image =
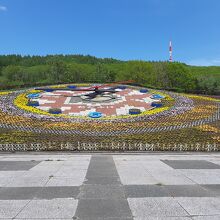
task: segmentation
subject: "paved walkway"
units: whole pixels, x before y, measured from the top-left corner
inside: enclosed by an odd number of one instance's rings
[[[191,219],[196,220],[220,220],[220,154],[216,153],[208,154],[173,154],[169,153],[129,154],[92,154],[32,153],[20,154],[0,154],[0,219],[56,219],[99,220],[169,220],[187,220]]]

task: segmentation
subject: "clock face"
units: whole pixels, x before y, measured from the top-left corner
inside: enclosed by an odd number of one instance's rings
[[[156,101],[150,97],[152,97],[152,93],[142,93],[139,89],[135,88],[128,88],[124,89],[117,89],[117,93],[111,93],[107,92],[93,96],[89,96],[94,92],[77,91],[61,90],[63,91],[56,90],[52,92],[42,92],[40,96],[33,99],[39,102],[39,106],[35,107],[43,111],[47,111],[52,108],[58,108],[62,110],[62,114],[66,115],[75,116],[87,116],[91,112],[101,112],[103,116],[118,116],[129,115],[129,109],[140,109],[140,112],[144,112],[148,110],[152,109],[151,103]]]

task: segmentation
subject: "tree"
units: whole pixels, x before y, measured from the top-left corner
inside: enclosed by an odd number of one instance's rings
[[[56,83],[61,82],[66,79],[65,78],[64,76],[66,75],[67,67],[65,63],[63,62],[54,62],[51,67],[51,78],[52,76],[51,82]]]
[[[10,65],[2,69],[2,72],[3,78],[4,76],[7,80],[12,81],[21,81],[21,68],[20,66],[16,66]]]

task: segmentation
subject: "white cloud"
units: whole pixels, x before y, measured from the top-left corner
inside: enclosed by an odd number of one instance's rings
[[[7,11],[7,7],[5,6],[0,5],[0,11]]]
[[[220,66],[220,59],[212,59],[214,60],[208,59],[194,59],[196,60],[192,60],[188,62],[189,65],[200,66]]]

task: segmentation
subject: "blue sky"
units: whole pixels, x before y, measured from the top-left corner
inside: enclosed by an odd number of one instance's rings
[[[169,40],[172,39],[173,45],[173,56],[175,61],[185,62],[189,64],[200,65],[220,65],[220,0],[0,0],[0,54],[44,55],[49,54],[88,54],[100,57],[111,57],[124,60],[132,60],[136,59],[149,60],[168,60],[169,53],[168,52]]]

